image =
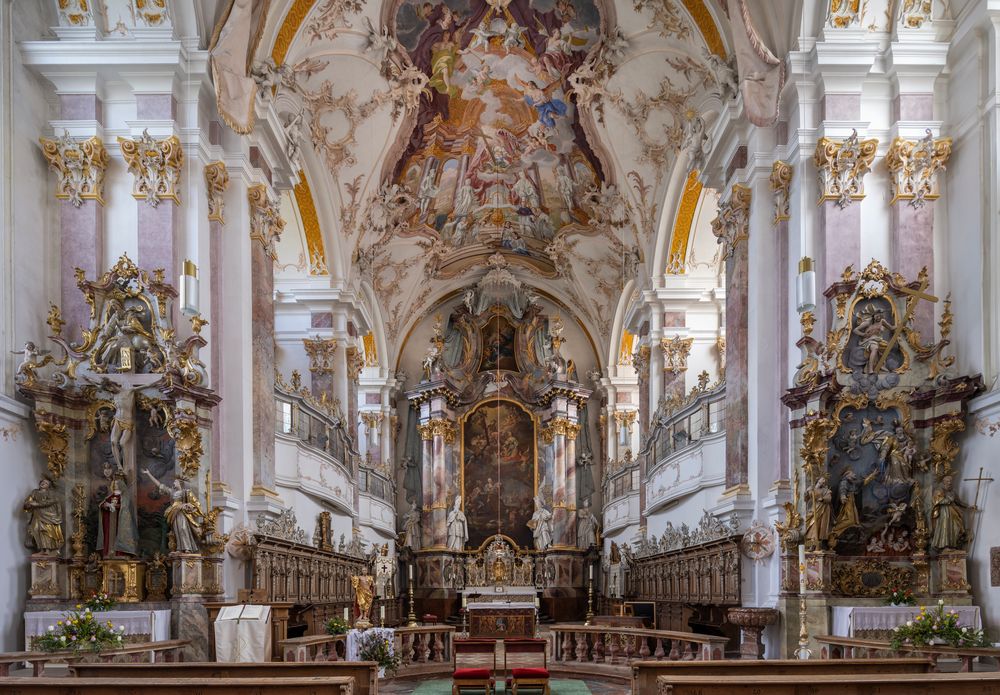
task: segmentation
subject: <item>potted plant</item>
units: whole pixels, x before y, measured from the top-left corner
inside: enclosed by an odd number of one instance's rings
[[[379,677],[384,677],[387,673],[391,675],[397,671],[401,664],[401,658],[395,654],[394,648],[393,633],[391,629],[373,627],[368,629],[358,636],[358,650],[359,658],[364,661],[375,661],[379,666]]]
[[[339,635],[346,634],[350,628],[347,622],[340,618],[335,616],[327,620],[324,625],[326,633],[330,635]]]
[[[111,621],[102,622],[97,620],[92,610],[77,604],[76,610],[68,612],[56,625],[50,625],[44,634],[34,640],[35,647],[45,651],[99,651],[122,646],[125,628],[122,624],[116,631]]]
[[[916,601],[912,592],[909,588],[903,589],[897,587],[893,587],[887,599],[888,605],[895,606],[911,606],[915,605]]]
[[[113,609],[116,604],[115,600],[110,597],[107,593],[100,593],[94,592],[91,597],[84,602],[83,607],[95,613],[100,612],[105,612]],[[81,608],[78,604],[77,608]]]
[[[921,605],[919,615],[894,629],[890,645],[897,651],[905,645],[921,647],[936,644],[944,644],[954,647],[970,647],[989,646],[990,642],[982,630],[971,626],[963,626],[956,611],[945,611],[943,600],[939,600],[937,606],[930,611]]]

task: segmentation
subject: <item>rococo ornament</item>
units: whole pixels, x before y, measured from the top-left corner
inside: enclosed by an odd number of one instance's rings
[[[824,137],[817,142],[814,157],[814,162],[818,172],[820,191],[819,203],[826,201],[834,201],[837,206],[842,209],[865,196],[863,182],[864,177],[870,169],[877,151],[878,139],[859,140],[856,129],[845,141],[837,141]]]
[[[80,208],[85,200],[94,200],[104,206],[104,177],[109,157],[101,139],[96,136],[80,141],[75,141],[66,131],[59,139],[40,138],[44,156],[50,167],[59,177],[55,198],[62,200],[69,200],[76,208]]]
[[[324,339],[317,336],[311,339],[307,338],[303,339],[303,343],[305,350],[310,362],[310,371],[316,374],[332,374],[334,371],[334,357],[338,344],[336,338]]]
[[[675,374],[687,371],[687,363],[691,348],[693,344],[694,338],[683,338],[678,335],[671,338],[661,338],[661,347],[664,353],[664,370]]]
[[[250,210],[250,238],[260,243],[266,253],[273,259],[277,259],[276,243],[280,240],[280,236],[283,231],[285,223],[281,217],[277,202],[271,199],[264,183],[249,187],[247,193]]]
[[[755,518],[741,540],[741,548],[744,554],[757,564],[761,564],[763,560],[772,555],[775,549],[774,532],[771,528],[764,525]]]
[[[729,199],[723,204],[719,206],[718,217],[712,221],[712,232],[718,242],[722,247],[722,259],[732,258],[739,244],[747,241],[749,234],[749,214],[752,192],[750,188],[737,184],[733,184]]]
[[[937,199],[940,195],[940,183],[937,175],[944,169],[951,152],[952,138],[934,138],[930,129],[926,129],[926,137],[916,141],[896,137],[893,141],[886,155],[886,164],[890,174],[890,205],[900,200],[906,200],[910,206],[919,209],[928,201]]]
[[[445,444],[454,444],[457,434],[457,427],[454,421],[441,419],[433,419],[425,423],[421,423],[416,426],[421,439],[427,441],[439,436],[444,438]]]
[[[174,413],[167,425],[167,431],[175,441],[178,463],[181,469],[181,473],[178,477],[189,480],[197,476],[203,454],[202,438],[200,432],[196,414],[191,408],[179,408]]]
[[[773,221],[774,225],[782,221],[790,219],[789,196],[793,169],[792,165],[781,160],[776,160],[772,166],[772,172],[769,180],[771,189],[774,195],[774,204],[775,208]]]
[[[224,224],[225,202],[224,196],[229,184],[229,176],[225,163],[221,161],[216,161],[205,165],[204,174],[207,190],[208,212],[208,220],[217,221]]]
[[[133,198],[144,200],[153,207],[157,207],[162,200],[169,199],[179,204],[180,200],[178,196],[181,173],[184,161],[183,150],[179,138],[173,135],[161,140],[156,140],[144,129],[142,136],[135,140],[119,136],[118,141],[129,172],[135,177],[133,188]]]

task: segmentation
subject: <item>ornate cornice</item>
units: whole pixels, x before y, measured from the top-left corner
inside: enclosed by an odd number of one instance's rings
[[[771,189],[774,194],[775,211],[773,221],[776,225],[779,221],[790,220],[789,205],[789,193],[793,170],[792,164],[777,159],[772,166],[772,172],[769,180]]]
[[[830,0],[827,22],[830,27],[837,28],[847,28],[853,25],[858,25],[860,26],[864,12],[862,5],[862,0]],[[863,3],[867,6],[867,1]]]
[[[307,338],[303,339],[303,343],[305,350],[310,362],[310,371],[315,374],[334,374],[334,357],[338,344],[336,339],[323,339],[318,336],[312,339]]]
[[[204,167],[204,175],[207,187],[208,217],[209,221],[217,221],[224,224],[225,201],[224,196],[229,184],[229,176],[224,161],[216,161],[208,164]]]
[[[368,429],[374,429],[379,427],[383,419],[383,413],[376,411],[362,411],[360,414],[360,418]]]
[[[105,202],[103,197],[104,177],[109,157],[101,139],[95,136],[81,141],[74,141],[65,131],[63,137],[56,139],[40,138],[44,156],[50,168],[58,174],[59,178],[55,195],[57,199],[68,200],[76,207],[80,207],[84,200],[95,200],[103,206]]]
[[[624,428],[630,433],[631,433],[636,420],[637,412],[636,410],[617,410],[612,414],[616,424],[616,428],[619,432]]]
[[[855,129],[847,140],[837,141],[824,137],[818,140],[814,155],[814,162],[818,172],[820,191],[819,204],[833,200],[839,208],[843,209],[853,202],[865,198],[863,179],[870,169],[876,154],[878,139],[859,140]]]
[[[132,196],[155,207],[164,199],[169,199],[179,204],[178,192],[184,157],[180,141],[174,134],[162,140],[156,140],[145,130],[141,137],[135,140],[118,136],[118,141],[129,172],[135,177]]]
[[[946,168],[946,163],[951,154],[952,138],[933,138],[929,128],[925,137],[919,140],[908,140],[898,137],[893,140],[886,155],[885,161],[890,174],[890,192],[892,196],[890,205],[905,199],[911,207],[920,208],[928,201],[937,199],[940,195],[938,173]]]
[[[274,259],[278,258],[275,243],[280,239],[285,223],[281,217],[277,202],[270,199],[265,184],[258,184],[249,188],[247,193],[250,210],[250,238],[261,243],[264,251]]]
[[[749,212],[752,195],[750,188],[734,183],[728,201],[719,207],[718,217],[712,221],[712,231],[718,243],[723,245],[723,259],[728,259],[734,254],[739,244],[746,241],[749,235]]]
[[[682,338],[678,335],[671,338],[661,338],[661,348],[664,353],[664,370],[675,374],[683,372],[687,370],[687,363],[694,338]]]
[[[92,26],[93,22],[93,14],[91,3],[86,0],[58,0],[59,21],[62,26],[81,27]]]
[[[564,418],[554,418],[540,432],[543,443],[547,444],[551,444],[556,436],[561,435],[571,440],[575,440],[579,433],[581,425],[573,423]]]
[[[443,437],[445,444],[453,444],[457,436],[457,427],[454,421],[443,419],[432,419],[427,422],[418,424],[417,429],[421,439],[427,441],[439,436]]]

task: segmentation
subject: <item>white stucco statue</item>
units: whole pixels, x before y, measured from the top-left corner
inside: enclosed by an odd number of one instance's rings
[[[469,537],[467,520],[465,514],[461,509],[462,497],[457,495],[453,508],[449,513],[447,519],[447,546],[449,550],[458,551],[462,551]]]

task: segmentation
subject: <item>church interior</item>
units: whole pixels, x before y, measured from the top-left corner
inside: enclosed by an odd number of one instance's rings
[[[114,693],[687,695],[1000,692],[1000,508],[991,498],[1000,460],[1000,3],[981,0],[0,0],[0,458],[7,483],[0,487],[0,693]]]

